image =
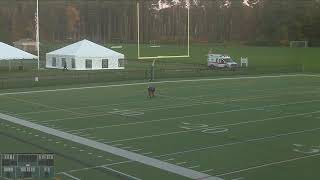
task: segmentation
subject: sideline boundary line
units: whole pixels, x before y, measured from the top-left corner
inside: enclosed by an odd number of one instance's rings
[[[190,82],[211,81],[218,81],[229,80],[250,79],[256,79],[271,78],[292,77],[320,77],[320,75],[302,74],[291,74],[289,75],[278,75],[258,76],[251,76],[235,77],[215,78],[194,79],[178,80],[169,80],[163,81],[153,82],[153,84],[174,83],[186,82]],[[0,96],[9,95],[29,94],[38,93],[48,92],[67,91],[73,90],[94,89],[99,88],[120,87],[129,86],[144,85],[149,84],[149,82],[142,82],[138,83],[131,83],[119,84],[115,84],[100,86],[79,87],[75,88],[70,88],[54,89],[40,90],[30,91],[12,92],[4,93],[0,93]]]

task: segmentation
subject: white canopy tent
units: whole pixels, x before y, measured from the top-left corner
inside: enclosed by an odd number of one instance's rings
[[[0,60],[5,60],[9,61],[9,70],[11,70],[11,61],[14,60],[28,60],[37,59],[37,56],[35,56],[27,52],[21,50],[17,48],[11,46],[7,44],[0,42]]]
[[[83,40],[78,42],[46,54],[46,68],[52,68],[61,69],[66,68],[72,70],[87,70],[110,69],[124,69],[124,60],[125,56],[122,54],[87,40]]]

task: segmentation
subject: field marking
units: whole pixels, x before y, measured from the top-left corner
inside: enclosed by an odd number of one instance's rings
[[[187,104],[183,103],[170,106],[159,106],[155,108],[133,108],[130,110],[136,110],[144,112],[147,111],[161,110],[166,109],[170,109],[188,107],[197,106],[211,104],[220,104],[224,102],[229,102],[244,101],[262,98],[279,96],[283,94],[275,94],[277,95],[272,95],[256,96],[252,96],[248,98],[232,99],[221,100],[220,102],[216,101],[217,102],[213,101],[204,103],[199,103]],[[108,113],[94,113],[83,116],[71,117],[56,119],[49,120],[45,121],[39,120],[33,121],[31,122],[42,123],[46,123],[62,121],[69,120],[85,118],[99,117],[104,116],[110,115],[114,115],[114,113],[106,112]]]
[[[117,174],[121,174],[120,175],[130,179],[137,180],[143,180],[141,179],[128,174],[115,170],[109,167],[102,166],[101,168],[103,168],[109,171],[113,172]]]
[[[169,156],[182,154],[204,150],[223,147],[234,145],[247,143],[252,142],[258,142],[261,140],[278,138],[279,137],[283,137],[291,135],[301,134],[307,132],[312,132],[320,130],[320,128],[315,128],[317,129],[314,129],[299,131],[288,133],[281,134],[270,136],[263,137],[259,138],[250,139],[248,140],[235,142],[233,143],[229,143],[211,146],[200,148],[193,149],[171,153],[155,156],[157,158],[159,158]],[[121,164],[134,162],[132,161],[120,161],[120,162],[105,164],[97,166],[94,166],[86,168],[75,169],[67,171],[68,172],[75,172],[90,169],[95,169],[104,166],[111,166]],[[171,158],[166,160],[169,160],[167,161],[175,160],[175,158]],[[309,156],[313,156],[315,155],[311,155]]]
[[[38,103],[31,101],[27,100],[19,99],[13,97],[5,96],[6,98],[11,99],[15,101],[22,102],[29,104],[31,104],[44,107],[49,108],[55,109],[61,111],[68,112],[74,114],[78,114],[83,115],[83,113],[73,112],[75,111],[70,111],[66,109],[59,108],[54,106],[42,104],[43,103]]]
[[[169,109],[186,107],[197,106],[209,104],[219,104],[227,102],[231,102],[244,101],[257,99],[262,98],[280,96],[284,94],[285,93],[271,93],[273,94],[266,95],[252,96],[248,96],[244,98],[224,99],[222,99],[218,101],[209,101],[205,103],[195,103],[187,104],[183,103],[177,104],[170,106],[156,106],[156,108],[133,108],[129,110],[135,110],[144,112],[145,111],[151,111],[156,110]],[[46,123],[53,122],[68,120],[84,118],[89,117],[98,117],[102,116],[113,115],[113,113],[108,113],[93,113],[88,115],[88,114],[84,116],[62,118],[58,119],[54,119],[45,121],[37,120],[29,120],[32,122],[36,122],[44,124]],[[305,94],[305,92],[303,93],[297,93],[291,94],[289,95],[300,94]],[[315,93],[315,91],[311,91],[314,93]],[[16,116],[18,115],[14,114],[12,114]]]
[[[183,162],[179,162],[175,164],[177,165],[180,165],[188,163],[184,161]]]
[[[239,109],[235,109],[231,110],[221,111],[209,113],[195,114],[193,115],[181,116],[166,118],[152,120],[144,121],[138,121],[129,123],[117,124],[112,125],[102,126],[87,128],[77,129],[68,131],[66,132],[71,133],[81,131],[92,130],[108,128],[112,127],[116,127],[132,125],[149,123],[165,121],[180,119],[194,117],[204,116],[218,114],[222,114],[226,113],[243,111],[252,110],[258,110],[261,108],[275,107],[293,105],[302,104],[306,103],[319,102],[320,100],[311,100],[307,101],[301,101],[289,103],[277,104],[269,105],[258,107],[254,107]]]
[[[268,140],[287,136],[300,134],[318,131],[320,130],[320,126],[319,128],[308,129],[286,133],[282,133],[274,135],[261,137],[250,139],[239,141],[228,143],[215,145],[197,148],[187,150],[183,151],[179,151],[177,152],[171,153],[155,156],[157,158],[161,157],[165,157],[175,155],[177,155],[189,153],[199,151],[211,149],[218,148],[235,145],[242,144],[244,144],[252,142],[259,142],[262,140]]]
[[[176,159],[175,158],[171,158],[169,159],[163,160],[167,162],[167,161],[171,161]]]
[[[198,168],[201,166],[199,165],[195,165],[193,166],[187,167],[191,169]]]
[[[123,103],[104,104],[100,105],[93,105],[77,107],[69,108],[65,108],[68,110],[76,110],[90,108],[101,108],[110,106],[112,107],[122,105],[136,104],[140,104],[143,102],[149,102],[149,100],[144,100],[142,101],[134,101]],[[251,91],[260,92],[265,92],[267,91],[268,93],[272,92],[271,94],[276,96],[277,95],[282,95],[278,93],[281,92],[287,89],[301,89],[301,87],[294,87],[290,88],[282,88],[263,90],[257,90],[259,89],[252,90],[251,88]],[[60,111],[58,110],[45,110],[41,111],[33,111],[20,113],[16,113],[13,115],[18,115],[35,114],[42,113]],[[193,96],[194,97],[216,97],[209,93],[205,95]],[[215,101],[218,100],[220,100],[216,103],[220,104],[219,103],[221,104],[223,99],[215,99]],[[223,93],[219,93],[220,95],[225,94],[225,92]],[[138,108],[132,108],[138,110],[140,109]],[[319,92],[317,91],[309,91],[312,92]],[[290,95],[293,94],[297,94],[295,93],[290,93]],[[204,86],[209,86],[207,85],[201,85]],[[206,104],[210,101],[206,101],[208,102],[204,104]],[[6,113],[6,114],[10,114],[11,112],[10,113]],[[162,90],[164,89],[166,88],[162,88]],[[217,95],[216,92],[215,95]],[[199,101],[201,100],[199,99],[198,99]],[[198,85],[197,88],[199,87]],[[306,92],[305,90],[304,93]],[[163,106],[158,106],[161,107]],[[250,100],[249,98],[248,100]],[[232,99],[231,101],[233,101]],[[30,121],[32,121],[31,119]],[[212,104],[212,101],[211,102]]]
[[[179,175],[185,177],[196,179],[205,177],[209,180],[223,180],[220,178],[211,176],[207,174],[190,169],[172,164],[156,159],[122,149],[112,146],[108,145],[92,140],[75,135],[68,133],[37,124],[21,119],[8,115],[0,113],[0,118],[9,122],[20,125],[57,137],[77,143],[83,145],[112,154],[118,156],[129,159],[129,160],[139,162],[146,165]]]
[[[153,82],[153,84],[173,83],[190,82],[212,81],[236,80],[243,79],[255,79],[272,78],[293,77],[320,77],[320,75],[304,74],[289,74],[285,75],[276,75],[256,76],[249,76],[235,77],[215,78],[209,78],[191,79],[164,81]],[[27,94],[41,93],[48,92],[52,92],[67,91],[76,90],[93,89],[102,88],[121,87],[130,86],[145,85],[150,83],[148,82],[142,82],[138,83],[115,84],[99,86],[79,87],[75,88],[70,88],[50,89],[44,90],[26,91],[12,92],[4,93],[0,93],[0,96],[12,95]]]
[[[210,169],[201,171],[202,172],[210,172],[214,170],[215,169]]]
[[[65,172],[62,172],[58,174],[62,174],[66,176],[75,180],[82,180],[80,179]]]
[[[279,161],[274,162],[260,165],[259,166],[255,166],[247,168],[234,171],[221,174],[215,175],[216,176],[221,177],[219,176],[224,176],[237,173],[248,171],[264,167],[272,166],[273,165],[282,164],[295,161],[303,159],[305,159],[313,157],[320,156],[320,153],[317,154],[309,155],[295,158]]]
[[[142,150],[144,149],[137,149],[133,150],[130,150],[133,152],[137,152]]]

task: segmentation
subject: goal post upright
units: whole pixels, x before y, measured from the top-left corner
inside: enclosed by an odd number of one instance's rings
[[[187,17],[188,15],[187,20],[188,21],[187,24],[188,28],[187,26],[188,31],[187,29],[188,38],[187,36],[188,40],[187,39],[188,43],[188,48],[187,46],[188,50],[188,57],[190,57],[190,6],[191,8],[190,0],[188,0],[188,2],[187,6],[188,12],[186,13],[188,13]]]
[[[138,50],[137,54],[139,60],[140,57],[140,5],[139,0],[137,0],[137,41],[138,45],[137,52]]]

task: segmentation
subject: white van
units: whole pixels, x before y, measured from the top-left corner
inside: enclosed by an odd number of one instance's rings
[[[213,68],[234,68],[238,67],[238,64],[234,61],[232,60],[230,56],[218,54],[208,54],[208,67]]]

